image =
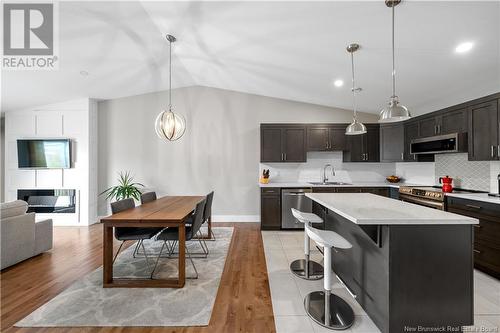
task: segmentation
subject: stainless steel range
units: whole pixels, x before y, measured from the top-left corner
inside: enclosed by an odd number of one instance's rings
[[[445,196],[440,188],[430,187],[411,187],[403,186],[399,188],[399,196],[400,200],[424,206],[441,210],[445,210]]]

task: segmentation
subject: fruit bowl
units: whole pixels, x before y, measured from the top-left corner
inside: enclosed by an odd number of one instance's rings
[[[389,176],[385,179],[389,182],[392,183],[397,183],[401,181],[401,178],[397,176],[391,175],[393,176]]]

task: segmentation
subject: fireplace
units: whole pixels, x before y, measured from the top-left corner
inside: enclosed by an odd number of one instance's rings
[[[72,189],[25,189],[21,190],[18,190],[18,199],[28,202],[28,212],[43,213],[75,213],[76,207],[76,190]]]

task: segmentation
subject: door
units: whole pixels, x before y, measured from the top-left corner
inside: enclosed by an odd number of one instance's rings
[[[281,205],[280,192],[279,188],[266,188],[262,189],[261,200],[261,229],[280,229],[281,223]]]
[[[405,156],[405,161],[415,161],[417,160],[416,155],[410,153],[411,149],[410,144],[411,146],[411,140],[412,140],[418,137],[419,129],[419,123],[417,122],[412,122],[410,123],[405,123],[404,126],[404,136],[405,152],[404,150]]]
[[[404,127],[402,123],[397,124],[381,125],[380,132],[380,162],[400,162],[404,160]]]
[[[306,162],[306,127],[294,127],[286,128],[286,126],[283,130],[283,137],[282,141],[283,145],[283,160],[286,162]]]
[[[281,128],[273,128],[261,127],[261,162],[282,162],[282,132]]]
[[[495,160],[499,159],[499,132],[498,101],[496,100],[472,106],[468,108],[469,126],[468,141],[469,139],[469,147],[468,152],[469,156],[469,160],[483,161],[490,160]]]
[[[463,133],[468,131],[468,126],[467,111],[466,107],[458,110],[453,111],[449,111],[441,115],[440,120],[438,126],[438,131],[440,135],[450,134],[455,133]]]
[[[364,143],[363,145],[364,149],[364,155],[365,153],[364,160],[366,162],[380,162],[380,142],[379,135],[380,127],[377,125],[373,126],[367,125],[367,134],[365,134]]]
[[[347,126],[347,125],[344,126],[342,125],[338,127],[333,127],[329,129],[329,144],[330,150],[335,151],[341,151],[346,149],[346,139],[345,130]]]
[[[307,128],[307,151],[324,151],[329,150],[329,127],[313,127],[311,126]]]
[[[423,119],[419,121],[419,137],[427,137],[434,136],[438,134],[437,129],[437,122],[435,117],[431,117],[429,118]]]
[[[346,141],[347,151],[343,155],[343,162],[360,162],[364,161],[364,145],[366,134],[361,135],[350,135],[346,136]]]

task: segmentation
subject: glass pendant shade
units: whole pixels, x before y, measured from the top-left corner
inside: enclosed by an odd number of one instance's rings
[[[182,115],[174,113],[174,112],[170,110],[168,111],[162,111],[157,117],[155,123],[155,128],[157,136],[162,139],[170,141],[174,141],[180,138],[184,134],[186,127],[186,123],[184,118]]]
[[[390,100],[387,107],[383,108],[380,113],[379,122],[382,123],[387,123],[403,121],[407,120],[411,118],[411,116],[408,110],[405,106],[399,104],[398,96],[393,96]]]
[[[345,134],[348,135],[359,135],[367,133],[367,130],[365,125],[359,122],[358,122],[356,118],[354,118],[352,123],[346,128],[346,130]]]

